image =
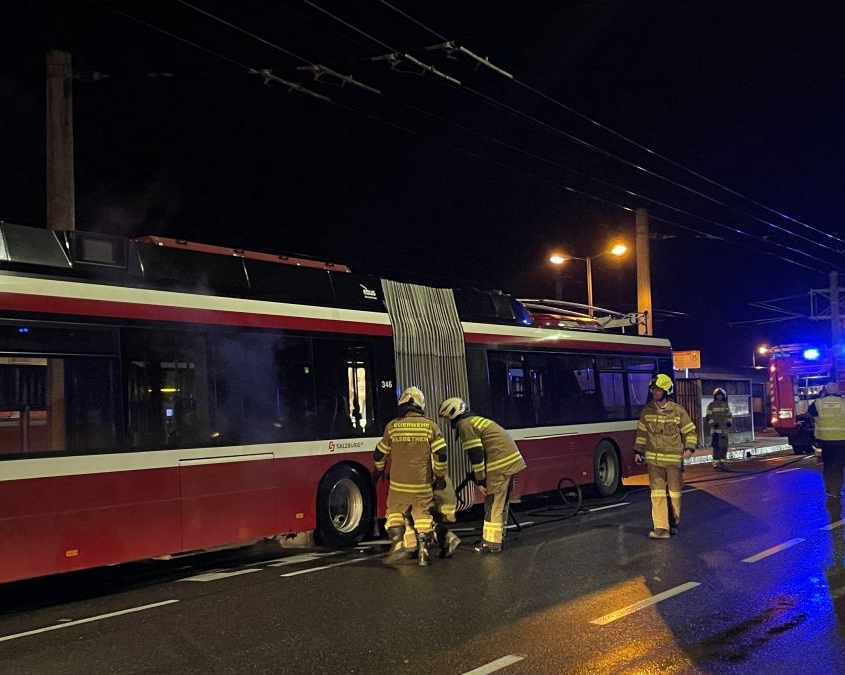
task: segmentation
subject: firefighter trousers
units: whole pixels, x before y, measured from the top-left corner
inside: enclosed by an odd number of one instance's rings
[[[681,465],[666,467],[656,466],[649,464],[648,469],[651,498],[653,528],[669,530],[671,525],[676,525],[680,521],[681,511],[681,499],[684,482],[682,469]],[[674,517],[672,523],[670,524],[670,508]]]
[[[726,460],[729,443],[729,439],[727,433],[712,433],[713,462],[720,462]]]
[[[413,526],[417,533],[422,534],[432,531],[433,526],[432,512],[434,505],[434,501],[431,489],[427,493],[419,492],[410,493],[389,489],[386,506],[386,528],[405,526],[406,518],[410,517]]]
[[[485,513],[482,531],[483,544],[501,546],[504,536],[504,529],[506,525],[508,515],[509,497],[513,482],[513,473],[496,473],[487,475],[487,492],[484,505]]]

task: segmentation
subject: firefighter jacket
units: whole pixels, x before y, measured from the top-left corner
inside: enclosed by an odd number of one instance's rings
[[[386,426],[385,431],[374,452],[374,463],[377,471],[383,471],[390,456],[390,490],[397,492],[414,493],[431,493],[434,477],[446,477],[447,446],[438,425],[418,412],[411,410],[406,415],[391,420]]]
[[[658,406],[657,401],[651,400],[644,407],[637,425],[637,432],[635,442],[635,452],[645,455],[646,463],[656,466],[666,467],[681,465],[684,449],[694,451],[697,444],[697,434],[695,426],[685,409],[677,403],[668,400],[663,407]]]
[[[822,441],[845,441],[845,399],[837,395],[827,395],[816,400],[810,407],[809,412],[814,418],[815,438]]]
[[[455,427],[463,448],[469,456],[472,470],[476,480],[487,480],[487,473],[512,475],[527,467],[515,443],[506,430],[492,420],[476,415],[471,414],[458,419]]]
[[[732,414],[726,400],[714,400],[708,404],[706,411],[706,420],[712,431],[719,433],[726,433],[728,427],[732,426]]]

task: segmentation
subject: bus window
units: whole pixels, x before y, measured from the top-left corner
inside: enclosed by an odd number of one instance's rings
[[[652,377],[656,374],[654,359],[645,357],[626,357],[628,395],[631,409],[631,418],[638,417],[648,399],[648,387]]]
[[[127,374],[128,408],[128,438],[130,447],[136,449],[154,449],[208,445],[212,442],[209,426],[205,339],[193,333],[163,330],[127,329],[123,337],[123,356]]]
[[[378,383],[375,375],[372,346],[352,341],[315,338],[313,344],[316,368],[313,377],[317,400],[315,426],[318,438],[332,438],[377,434],[376,388]]]
[[[599,374],[599,379],[603,406],[607,420],[618,420],[626,418],[625,392],[623,377],[623,372],[610,372],[606,371]]]
[[[496,352],[490,351],[488,355],[488,362],[490,382],[491,408],[493,416],[506,428],[530,427],[534,425],[533,417],[530,400],[530,389],[526,392],[525,383],[525,374],[527,370],[524,355],[505,352]]]
[[[0,358],[0,454],[58,453],[63,452],[74,453],[116,449],[120,427],[118,420],[114,360],[109,358],[80,356],[57,358],[12,356]]]

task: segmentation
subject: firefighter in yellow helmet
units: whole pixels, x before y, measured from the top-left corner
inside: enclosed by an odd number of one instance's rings
[[[733,426],[732,413],[728,405],[725,388],[716,388],[713,392],[713,400],[707,406],[705,419],[712,432],[713,470],[726,470],[725,465],[729,443],[729,429]]]
[[[417,387],[407,387],[398,398],[398,416],[389,422],[374,452],[374,479],[378,480],[384,473],[390,459],[390,475],[386,509],[386,528],[392,544],[389,560],[394,562],[406,554],[403,539],[406,519],[411,519],[416,533],[419,565],[428,565],[430,561],[430,549],[433,538],[433,489],[442,487],[445,480],[447,456],[446,442],[437,424],[424,416],[425,397]]]
[[[502,549],[504,530],[507,518],[509,493],[514,475],[527,467],[516,445],[506,430],[492,420],[471,413],[463,399],[454,397],[446,400],[440,406],[439,415],[449,420],[470,460],[473,478],[477,484],[486,489],[485,512],[481,542],[474,546],[475,551],[481,553],[499,553]]]
[[[671,378],[664,374],[658,374],[649,385],[650,399],[643,409],[638,423],[635,441],[635,451],[638,461],[645,461],[648,466],[649,482],[651,497],[653,528],[648,537],[655,539],[668,539],[670,534],[676,534],[681,514],[681,499],[683,487],[683,461],[691,456],[697,444],[696,428],[685,409],[668,399],[674,388]]]

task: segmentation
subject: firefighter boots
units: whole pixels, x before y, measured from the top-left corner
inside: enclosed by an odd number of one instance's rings
[[[385,562],[392,563],[396,562],[405,557],[405,550],[403,538],[405,527],[403,526],[387,527],[387,533],[391,542],[391,548],[389,553],[385,559]]]
[[[431,531],[418,534],[418,566],[426,566],[430,564],[430,548],[433,541],[433,533]]]
[[[490,543],[483,541],[477,543],[473,546],[473,550],[477,553],[486,554],[491,554],[500,553],[502,550],[502,545],[495,543]]]
[[[451,556],[461,543],[460,538],[452,532],[444,524],[439,524],[435,527],[434,538],[439,550],[439,558],[447,558]]]

